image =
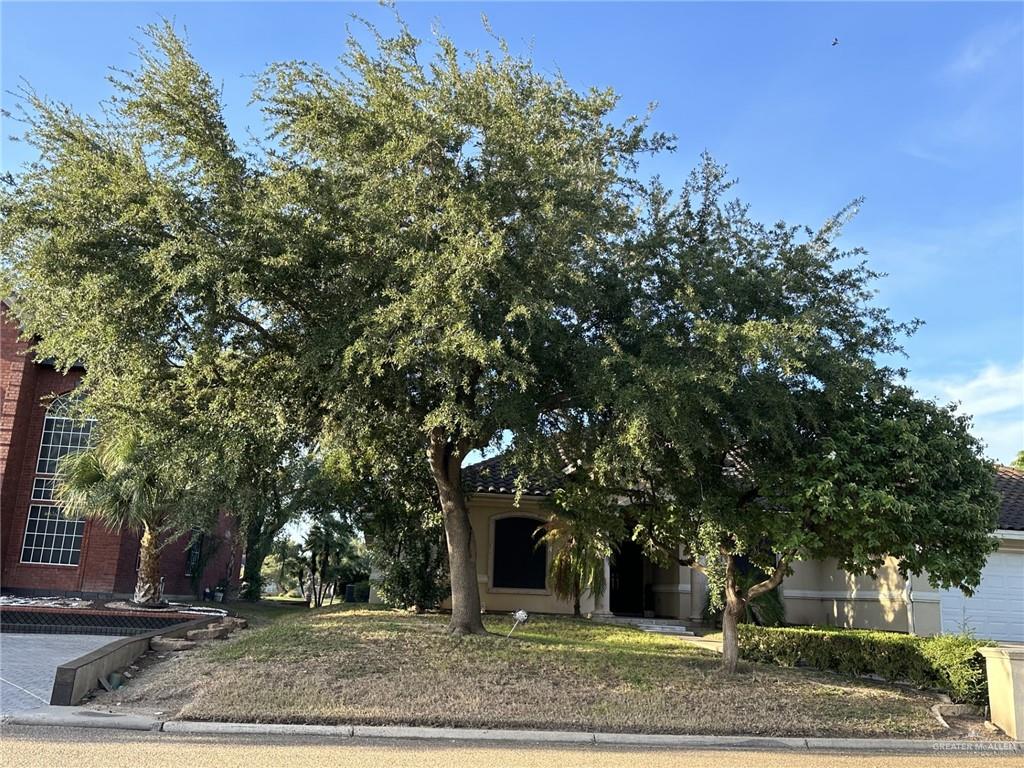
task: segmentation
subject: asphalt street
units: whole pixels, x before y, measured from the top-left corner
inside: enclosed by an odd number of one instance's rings
[[[305,737],[244,737],[190,736],[153,732],[25,726],[4,726],[0,732],[0,765],[9,768],[52,768],[59,765],[80,768],[261,768],[324,768],[328,766],[400,768],[457,768],[473,766],[497,766],[501,768],[657,768],[703,766],[713,768],[950,768],[954,766],[1021,767],[1021,755],[967,754],[952,752],[913,754],[859,754],[776,752],[756,750],[715,751],[711,750],[643,749],[596,746],[578,746],[474,744],[410,740],[356,739],[328,740]]]

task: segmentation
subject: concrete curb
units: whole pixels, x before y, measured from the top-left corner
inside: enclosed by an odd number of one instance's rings
[[[78,727],[149,731],[161,730],[163,723],[156,718],[131,714],[110,713],[76,707],[51,705],[12,714],[4,718],[4,723],[19,725],[28,725]]]
[[[298,724],[231,723],[200,721],[165,721],[161,730],[168,733],[193,734],[248,735],[259,734],[309,735],[342,738],[347,738],[353,736],[353,726],[341,726]]]
[[[551,744],[582,744],[643,747],[669,747],[693,749],[753,749],[783,751],[825,751],[1024,754],[1024,741],[995,741],[991,742],[912,739],[870,739],[647,734],[495,729],[413,727],[409,726],[373,726],[236,723],[197,721],[162,721],[143,716],[100,712],[72,707],[56,707],[50,706],[10,716],[4,722],[19,725],[115,728],[135,730],[158,730],[178,734],[232,735],[302,735],[341,739],[354,738],[375,738]]]

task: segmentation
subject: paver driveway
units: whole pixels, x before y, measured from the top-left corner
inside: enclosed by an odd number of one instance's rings
[[[58,635],[0,632],[0,716],[49,704],[56,669],[59,665],[88,653],[119,638],[107,635]]]

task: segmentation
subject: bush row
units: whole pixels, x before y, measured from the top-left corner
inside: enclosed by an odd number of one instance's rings
[[[851,675],[877,675],[888,681],[909,682],[920,687],[935,688],[946,692],[955,703],[987,704],[987,685],[984,660],[977,648],[991,643],[963,635],[943,635],[935,637],[921,637],[888,632],[831,628],[773,628],[750,625],[739,625],[739,641],[742,658],[749,661],[788,666],[800,664]]]

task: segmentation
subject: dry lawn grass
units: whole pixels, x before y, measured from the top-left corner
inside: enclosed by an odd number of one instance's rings
[[[444,632],[446,617],[339,607],[288,613],[278,620],[199,650],[169,658],[120,691],[104,695],[97,703],[176,714],[178,719],[266,722],[349,723],[653,732],[657,733],[935,737],[941,730],[928,711],[936,699],[924,693],[804,670],[748,665],[735,678],[720,674],[716,655],[674,639],[636,630],[562,618],[536,617],[506,640],[510,619],[489,616],[485,624],[495,635],[454,639]]]

